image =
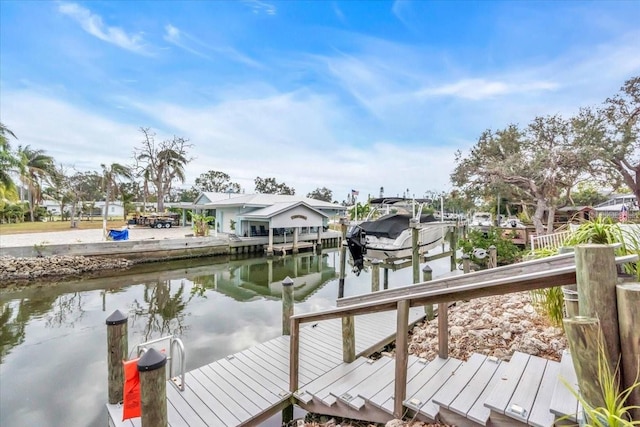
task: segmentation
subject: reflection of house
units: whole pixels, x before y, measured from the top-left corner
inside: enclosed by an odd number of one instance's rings
[[[261,298],[267,298],[280,299],[282,295],[282,282],[287,276],[293,280],[294,298],[296,302],[304,301],[308,298],[325,284],[336,277],[336,269],[328,265],[326,255],[301,254],[294,256],[289,256],[278,259],[268,259],[260,258],[237,261],[231,261],[224,271],[214,270],[209,277],[200,276],[192,279],[197,284],[206,284],[206,288],[213,289],[238,301],[246,301]]]
[[[631,194],[624,195],[614,195],[607,201],[596,206],[595,209],[598,215],[607,216],[615,218],[618,218],[623,206],[627,208],[629,213],[629,217],[632,217],[638,214],[638,202],[635,195]]]

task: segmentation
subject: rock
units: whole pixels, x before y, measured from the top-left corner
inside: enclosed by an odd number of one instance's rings
[[[26,279],[33,280],[31,279],[58,277],[70,276],[102,270],[124,269],[130,267],[134,263],[124,259],[116,259],[100,257],[67,256],[55,255],[57,256],[30,258],[17,258],[9,256],[0,256],[0,287],[6,287],[10,282],[14,282]]]
[[[405,425],[404,421],[398,419],[394,419],[389,421],[385,424],[385,427],[402,427]]]

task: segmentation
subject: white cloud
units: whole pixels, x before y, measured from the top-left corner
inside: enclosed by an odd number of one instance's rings
[[[104,41],[133,52],[141,54],[149,54],[149,53],[140,34],[127,34],[122,28],[105,25],[101,17],[93,13],[89,10],[75,3],[61,3],[58,8],[59,12],[72,18],[77,21],[86,32]]]
[[[170,24],[165,25],[165,31],[164,40],[174,45],[195,55],[205,58],[210,59],[210,57],[189,46],[188,47],[183,39],[185,35],[181,30]],[[185,38],[190,38],[187,34]]]
[[[491,80],[487,80],[479,78],[470,78],[461,80],[457,82],[441,86],[419,90],[416,94],[419,97],[424,97],[442,95],[447,95],[474,100],[478,100],[500,96],[530,92],[550,91],[557,88],[558,84],[552,82],[542,81],[536,81],[517,83],[510,83],[503,81]]]
[[[243,3],[252,9],[253,13],[257,14],[264,13],[268,15],[276,15],[278,9],[272,4],[264,1],[258,0],[242,0]]]

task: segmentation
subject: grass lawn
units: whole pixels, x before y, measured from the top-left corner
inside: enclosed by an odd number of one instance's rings
[[[0,235],[20,234],[29,233],[60,231],[66,231],[71,230],[70,221],[53,221],[51,222],[29,222],[5,224],[0,224]],[[77,222],[77,229],[102,229],[102,219],[95,219],[87,221],[87,220]],[[116,220],[108,221],[107,228],[119,228],[126,225],[126,221],[122,220]]]

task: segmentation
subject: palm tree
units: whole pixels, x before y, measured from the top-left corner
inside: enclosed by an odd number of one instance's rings
[[[113,194],[118,193],[118,182],[120,178],[133,179],[133,174],[130,168],[117,163],[113,163],[107,167],[107,166],[103,164],[101,166],[103,170],[103,187],[106,193],[105,200],[105,204],[103,216],[103,233],[106,240],[107,235],[107,222],[109,203]]]
[[[21,181],[28,188],[28,196],[30,219],[33,223],[34,219],[34,205],[38,204],[41,200],[41,181],[55,172],[55,168],[54,159],[50,156],[46,155],[44,150],[38,149],[33,149],[28,145],[24,147],[19,146],[17,151],[20,164],[19,171]]]
[[[15,190],[15,184],[10,174],[12,170],[16,170],[19,165],[19,161],[12,152],[9,141],[8,136],[10,136],[17,140],[16,135],[2,123],[0,123],[0,198],[9,198],[8,196],[16,195]]]

